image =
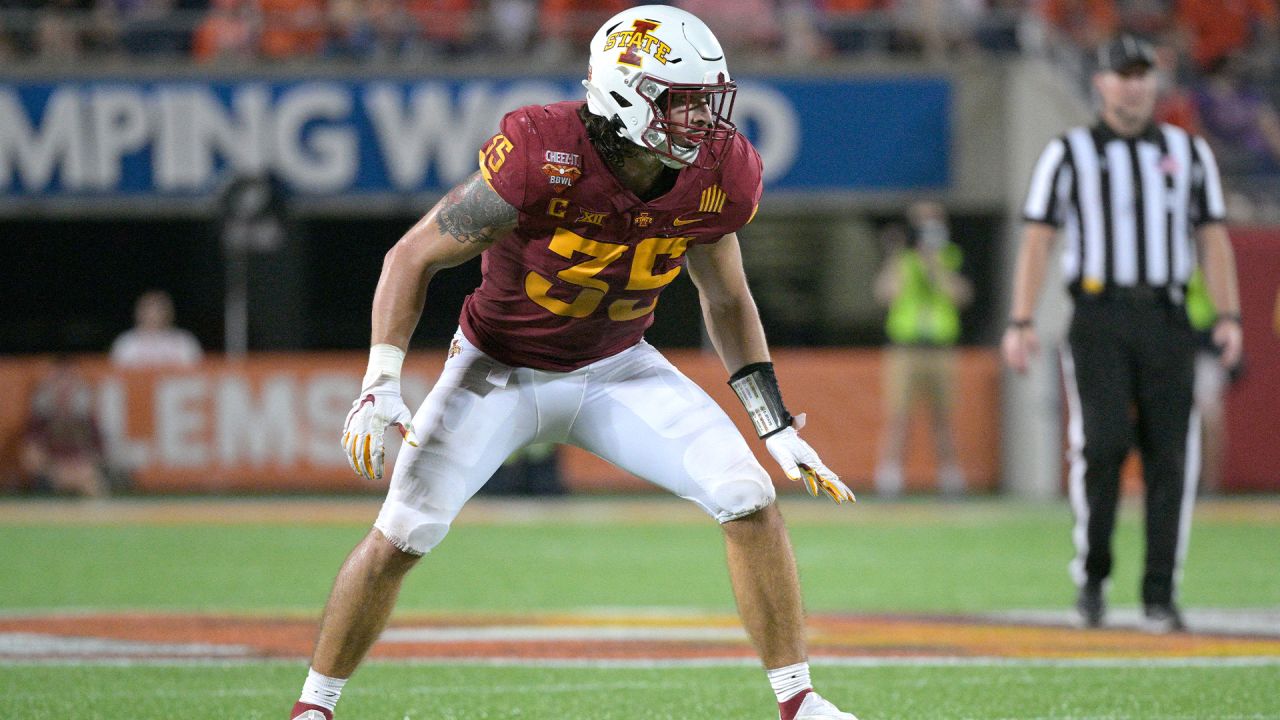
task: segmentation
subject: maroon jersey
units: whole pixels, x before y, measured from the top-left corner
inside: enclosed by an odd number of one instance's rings
[[[580,100],[518,109],[503,118],[499,131],[480,151],[480,168],[488,184],[520,213],[517,229],[482,252],[482,285],[464,301],[460,323],[465,336],[481,350],[505,364],[566,372],[618,353],[640,341],[651,322],[660,292],[681,273],[690,245],[713,242],[745,225],[755,213],[762,190],[761,159],[748,140],[739,133],[717,170],[682,169],[672,190],[648,203],[621,185],[591,145],[578,112]]]

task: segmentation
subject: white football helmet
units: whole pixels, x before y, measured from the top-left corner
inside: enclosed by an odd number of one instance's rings
[[[587,91],[587,107],[590,113],[607,118],[618,118],[622,125],[619,134],[658,154],[670,168],[689,166],[716,168],[737,131],[730,119],[737,89],[728,72],[722,48],[710,29],[694,15],[672,6],[649,5],[628,9],[607,20],[591,39],[588,78],[582,82]]]

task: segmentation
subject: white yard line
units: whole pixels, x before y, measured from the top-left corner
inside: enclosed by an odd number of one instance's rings
[[[0,633],[0,658],[20,660],[24,658],[44,659],[49,658],[113,657],[122,656],[146,658],[161,656],[174,656],[198,658],[219,657],[251,657],[254,653],[253,649],[244,645],[200,643],[158,643],[97,637],[83,637],[36,633]]]
[[[1275,638],[1280,637],[1280,608],[1225,609],[1219,608],[1184,608],[1184,617],[1189,628],[1197,634],[1232,635]],[[1078,622],[1078,616],[1074,611],[1059,609],[1023,609],[975,615],[974,619],[1000,624],[1054,626],[1075,626]],[[1112,609],[1108,611],[1106,627],[1110,629],[1131,630],[1140,628],[1142,619],[1140,611],[1136,607]]]

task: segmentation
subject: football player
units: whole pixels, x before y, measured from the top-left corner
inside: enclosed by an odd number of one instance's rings
[[[443,539],[461,508],[512,452],[530,443],[565,443],[581,447],[694,503],[722,524],[738,610],[778,697],[781,720],[856,720],[811,690],[796,566],[770,478],[721,408],[644,340],[660,294],[686,267],[698,290],[709,334],[759,435],[787,476],[841,504],[854,496],[798,434],[804,415],[789,415],[779,391],[758,313],[745,278],[736,231],[755,214],[762,190],[760,156],[730,121],[736,90],[719,43],[699,18],[671,6],[629,8],[607,21],[592,39],[585,100],[521,108],[507,115],[479,154],[479,171],[448,194],[387,253],[373,300],[371,354],[362,389],[345,423],[341,441],[354,471],[371,480],[383,477],[383,434],[392,426],[405,437],[376,525],[342,566],[322,619],[308,677],[291,719],[329,720],[342,688],[384,627],[406,571]],[[415,416],[401,399],[400,369],[433,275],[478,256],[482,258],[482,284],[466,299],[442,375]]]

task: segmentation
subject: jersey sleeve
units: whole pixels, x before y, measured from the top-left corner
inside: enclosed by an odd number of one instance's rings
[[[1215,157],[1207,142],[1201,137],[1193,135],[1191,144],[1192,148],[1192,163],[1190,213],[1193,224],[1198,226],[1214,222],[1223,222],[1226,216],[1225,200],[1220,176]]]
[[[1066,142],[1061,138],[1057,138],[1046,146],[1034,168],[1023,210],[1024,221],[1042,223],[1060,227],[1062,223],[1059,193],[1059,180],[1063,173],[1068,171],[1067,164]]]
[[[758,209],[763,191],[763,165],[759,153],[743,135],[739,133],[722,168],[721,181],[725,197],[720,219],[726,233],[735,232],[753,219]],[[713,188],[709,197],[702,198],[702,209],[713,209],[717,199]]]
[[[525,107],[504,115],[497,132],[480,148],[478,160],[480,172],[488,185],[506,202],[525,213],[536,201],[535,195],[538,187],[532,174],[541,173],[540,166],[536,159],[543,154],[541,140],[537,129]]]

